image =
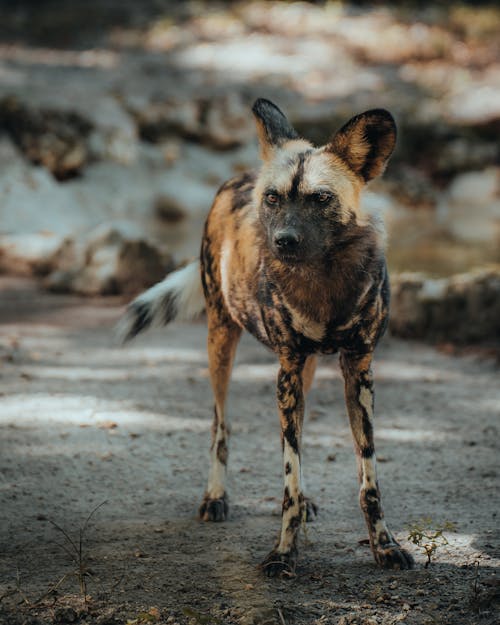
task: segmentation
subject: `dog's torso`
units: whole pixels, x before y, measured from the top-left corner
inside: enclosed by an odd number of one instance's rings
[[[308,264],[284,264],[267,248],[253,198],[255,175],[245,174],[224,184],[217,195],[208,218],[202,243],[202,272],[205,294],[214,304],[226,310],[231,319],[277,353],[285,351],[296,354],[331,353],[344,349],[361,354],[372,351],[386,327],[389,301],[389,286],[384,256],[370,230],[349,246],[344,246],[322,263]]]

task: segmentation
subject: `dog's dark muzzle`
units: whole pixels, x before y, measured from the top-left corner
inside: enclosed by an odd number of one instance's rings
[[[274,251],[277,257],[286,262],[296,262],[301,259],[302,251],[302,238],[296,230],[292,228],[278,230],[273,237],[273,245]]]

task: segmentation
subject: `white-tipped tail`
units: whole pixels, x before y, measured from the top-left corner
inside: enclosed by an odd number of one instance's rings
[[[129,304],[125,313],[118,323],[116,329],[117,336],[122,342],[126,342],[150,327],[166,325],[175,319],[190,319],[201,313],[205,307],[205,303],[202,286],[199,261],[194,261],[188,265],[170,274],[163,280],[140,295]]]

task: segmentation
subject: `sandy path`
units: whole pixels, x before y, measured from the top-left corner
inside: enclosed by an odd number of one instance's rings
[[[125,350],[112,346],[110,328],[120,312],[118,301],[92,301],[42,294],[30,283],[2,279],[0,305],[1,400],[0,405],[0,624],[86,622],[113,625],[140,618],[141,611],[158,608],[149,615],[151,622],[277,624],[495,623],[495,601],[498,597],[498,485],[500,390],[498,371],[490,362],[447,357],[424,345],[385,339],[376,358],[376,436],[381,486],[389,525],[404,542],[409,522],[428,515],[435,526],[449,519],[457,524],[457,532],[448,533],[449,545],[439,549],[431,569],[423,569],[424,556],[410,546],[420,565],[411,573],[377,571],[367,546],[358,542],[367,537],[358,505],[354,455],[343,402],[342,384],[336,359],[323,359],[307,407],[303,460],[309,492],[320,506],[320,516],[303,537],[297,577],[289,582],[262,578],[256,566],[270,548],[278,530],[282,486],[279,429],[274,396],[275,358],[248,336],[241,342],[231,388],[230,521],[216,526],[197,522],[195,513],[205,487],[212,399],[207,378],[204,323],[178,325],[142,337]],[[53,520],[74,539],[90,512],[103,501],[85,532],[84,556],[93,576],[88,579],[89,607],[81,604],[75,565],[61,545],[66,539],[49,521]],[[32,603],[66,575],[58,590],[36,607],[28,605],[23,596]]]

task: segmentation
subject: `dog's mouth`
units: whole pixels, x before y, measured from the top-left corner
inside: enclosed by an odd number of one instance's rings
[[[300,263],[304,261],[303,254],[296,252],[282,250],[278,250],[274,248],[273,252],[277,259],[286,264],[295,265]]]

